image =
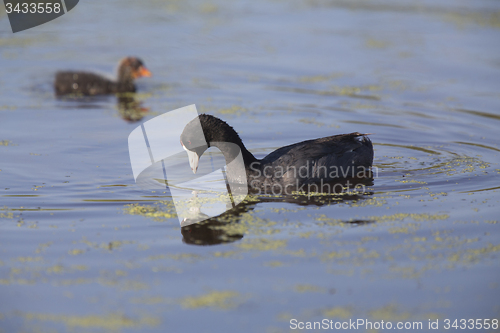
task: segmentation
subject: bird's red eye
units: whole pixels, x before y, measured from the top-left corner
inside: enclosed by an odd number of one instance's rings
[[[191,145],[191,141],[188,141],[188,144]]]

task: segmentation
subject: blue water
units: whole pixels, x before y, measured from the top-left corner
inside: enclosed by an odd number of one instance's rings
[[[159,1],[139,2],[123,1],[82,1],[70,13],[41,26],[12,35],[6,15],[0,10],[0,300],[0,332],[289,332],[291,319],[309,323],[326,318],[338,322],[360,319],[396,322],[422,322],[426,332],[429,320],[439,320],[439,330],[444,330],[445,319],[499,319],[500,235],[498,217],[500,168],[498,135],[500,96],[500,3],[493,1],[263,1],[247,2]],[[195,103],[199,111],[219,116],[236,129],[249,149],[259,158],[281,146],[313,138],[357,131],[371,134],[375,149],[374,165],[379,172],[364,194],[299,198],[258,197],[221,216],[181,229],[168,193],[145,191],[134,184],[126,140],[133,129],[159,114]],[[130,55],[139,56],[155,76],[139,80],[133,107],[123,108],[114,97],[56,99],[51,88],[55,71],[75,68],[112,74],[120,58]]]

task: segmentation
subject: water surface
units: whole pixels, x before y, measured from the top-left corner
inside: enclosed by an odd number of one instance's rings
[[[65,16],[36,28],[12,35],[5,13],[0,18],[0,308],[0,328],[6,332],[235,332],[289,332],[291,318],[304,321],[364,319],[375,321],[422,321],[426,332],[428,320],[458,319],[499,318],[500,236],[498,214],[500,179],[498,128],[500,124],[500,3],[493,1],[259,1],[249,2],[159,1],[84,1]],[[135,127],[161,113],[195,103],[200,111],[221,117],[236,129],[249,149],[259,158],[279,147],[308,139],[356,131],[370,133],[375,147],[375,165],[380,172],[363,193],[289,198],[266,196],[253,197],[235,210],[203,223],[181,229],[167,193],[140,190],[133,182],[126,138]],[[57,69],[85,69],[111,74],[120,57],[134,54],[142,58],[155,77],[138,81],[139,93],[126,101],[113,97],[55,99],[51,84]]]

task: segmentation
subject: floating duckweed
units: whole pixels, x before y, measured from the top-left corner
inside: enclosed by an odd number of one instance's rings
[[[372,39],[367,39],[366,42],[366,46],[369,48],[377,49],[381,49],[386,48],[391,45],[391,42],[387,41]]]
[[[10,212],[8,213],[0,213],[0,218],[7,218],[12,219],[14,218],[14,214]]]
[[[237,255],[239,253],[235,251],[226,251],[224,252],[218,251],[213,253],[213,256],[217,258],[224,258],[233,257]]]
[[[301,249],[297,250],[285,250],[281,252],[282,254],[294,257],[302,257],[300,258],[306,257],[306,253],[304,249]]]
[[[216,113],[222,114],[226,114],[239,115],[244,112],[245,112],[249,111],[245,108],[240,106],[234,105],[233,106],[229,108],[225,108],[217,110]]]
[[[325,215],[326,214],[321,214],[315,219],[318,221],[325,222],[325,224],[332,225],[340,225],[344,222],[340,219],[330,218]]]
[[[395,234],[399,233],[408,234],[413,232],[419,229],[420,226],[417,224],[408,223],[403,226],[399,227],[390,228],[389,231],[390,234]]]
[[[0,111],[4,111],[7,110],[12,111],[17,109],[17,107],[15,106],[4,105],[0,105]],[[2,41],[0,41],[0,45],[2,45]],[[14,37],[13,39],[15,40]]]
[[[290,321],[291,318],[294,318],[294,315],[290,313],[286,312],[280,312],[276,317],[277,320],[282,321]]]
[[[122,245],[127,244],[133,244],[136,242],[134,241],[113,241],[106,243],[102,243],[99,247],[110,251],[121,247]]]
[[[130,300],[131,303],[142,304],[153,305],[155,304],[166,303],[169,301],[168,300],[160,296],[156,296],[154,297],[134,298]]]
[[[60,280],[56,282],[56,285],[65,286],[78,285],[85,284],[89,284],[95,282],[94,280],[86,278],[79,278],[75,279],[66,279]]]
[[[36,248],[35,253],[37,253],[37,254],[45,251],[45,249],[53,244],[53,242],[46,242],[48,243],[43,243],[39,245],[37,249]]]
[[[350,257],[350,252],[346,251],[333,251],[324,254],[322,259],[325,260],[338,259]]]
[[[383,320],[396,322],[397,321],[402,321],[406,320],[411,317],[409,313],[398,313],[397,308],[395,305],[389,305],[379,309],[371,311],[370,312],[371,317],[376,320]]]
[[[364,103],[358,102],[353,103],[345,101],[340,104],[344,107],[354,109],[375,109],[379,108],[379,106],[375,104]],[[376,100],[380,100],[380,97],[376,96],[370,96],[369,95],[370,99]],[[361,122],[356,122],[359,123]],[[388,125],[383,125],[386,126]]]
[[[174,272],[179,274],[183,272],[183,270],[177,267],[161,267],[163,266],[157,267],[155,266],[150,269],[155,273],[162,271],[163,272]]]
[[[281,248],[286,247],[288,241],[284,240],[274,240],[264,239],[260,238],[262,239],[251,240],[241,243],[237,244],[237,246],[245,250],[253,250],[266,251],[275,250]]]
[[[75,249],[68,251],[68,254],[73,255],[79,255],[84,253],[87,251],[80,249]]]
[[[175,260],[186,260],[201,259],[201,256],[197,254],[185,253],[182,253],[178,254],[174,254],[168,255],[169,258]]]
[[[275,222],[270,221],[267,219],[263,219],[250,212],[248,212],[241,215],[237,223],[231,223],[233,216],[222,217],[221,219],[228,219],[226,224],[222,225],[209,226],[210,229],[217,230],[221,230],[227,235],[238,235],[250,233],[258,235],[267,234],[274,234],[279,232],[280,230],[274,227],[278,224]]]
[[[27,320],[50,321],[63,323],[70,327],[93,328],[98,328],[110,330],[116,330],[125,328],[129,328],[145,326],[158,326],[160,322],[159,318],[149,317],[143,317],[139,319],[133,319],[121,314],[111,314],[103,316],[96,315],[82,316],[70,316],[46,314],[39,314],[27,313],[22,315]]]
[[[390,267],[390,272],[393,273],[399,273],[403,278],[414,279],[420,277],[422,273],[423,273],[431,268],[429,265],[423,267],[418,270],[414,267],[413,266],[409,267],[405,267],[395,266]],[[391,275],[392,278],[396,275]]]
[[[202,259],[203,257],[197,254],[189,253],[182,253],[178,254],[166,254],[150,256],[146,259],[151,261],[154,260],[170,259],[180,261],[186,261],[191,262]]]
[[[46,269],[46,272],[50,274],[51,273],[60,273],[64,272],[64,267],[61,265],[57,265],[50,267]]]
[[[316,127],[321,127],[326,125],[325,123],[316,121],[315,119],[302,118],[298,120],[298,121],[305,124],[312,124],[318,126]]]
[[[269,261],[271,262],[266,262],[265,261],[264,266],[273,267],[280,267],[285,266],[285,263],[284,263],[280,261]]]
[[[156,207],[148,205],[131,204],[125,206],[124,211],[126,214],[135,215],[140,215],[153,218],[159,220],[163,218],[166,219],[178,217],[177,216],[174,210],[168,209],[167,211],[163,211]]]
[[[208,294],[196,297],[185,297],[179,301],[182,307],[186,309],[195,309],[209,307],[224,309],[228,309],[232,308],[236,306],[234,299],[239,296],[239,293],[234,291],[213,291]]]
[[[314,83],[328,81],[342,77],[345,74],[339,73],[333,73],[329,75],[323,75],[307,76],[303,76],[298,78],[298,81],[304,83]]]
[[[140,290],[145,290],[150,288],[148,284],[142,282],[136,281],[126,281],[121,285],[120,286],[122,290],[129,290],[133,291]],[[103,281],[100,279],[99,281],[103,284],[108,284],[112,285],[116,284],[116,281],[112,280],[113,281]]]
[[[363,255],[363,259],[376,259],[380,258],[381,255],[376,251],[374,250],[369,251],[369,252],[364,249],[362,250],[365,250],[361,252]],[[362,249],[357,249],[360,250]]]
[[[394,221],[403,220],[408,218],[417,221],[441,220],[449,219],[447,218],[451,217],[447,214],[438,214],[416,213],[397,213],[397,214],[378,216],[373,216],[365,218],[369,220],[374,220],[379,222]]]
[[[23,263],[30,262],[36,262],[43,261],[43,258],[40,256],[36,257],[18,257],[16,260]]]
[[[7,218],[11,219],[15,217],[13,214],[14,213],[9,212],[7,213],[0,213],[0,218]],[[6,206],[2,206],[4,207],[0,208],[0,211],[7,211],[10,209]]]
[[[199,8],[201,12],[207,14],[211,14],[216,12],[220,9],[219,8],[217,5],[210,3],[201,4]]]
[[[298,234],[299,238],[309,238],[312,234],[313,236],[313,232],[311,231],[307,232],[300,233]]]
[[[10,146],[8,145],[12,144],[12,142],[8,140],[4,140],[0,141],[0,146]]]
[[[342,200],[342,196],[349,195],[364,194],[362,193],[357,191],[346,187],[342,187],[342,192],[336,193],[335,192],[331,193],[315,192],[293,191],[292,190],[291,195],[296,196],[295,198],[299,198],[302,197],[306,198],[313,197],[323,197],[328,198],[329,201],[338,200]]]
[[[428,183],[424,181],[410,180],[402,180],[396,179],[398,180],[394,180],[401,183],[413,183],[422,184],[426,184]]]
[[[494,12],[462,12],[448,13],[443,17],[447,20],[455,24],[461,28],[468,24],[476,24],[482,26],[496,28],[500,28],[500,11]]]
[[[88,266],[84,265],[72,265],[71,268],[75,270],[84,271],[88,270]]]
[[[349,205],[352,207],[365,207],[369,206],[376,207],[380,207],[384,206],[387,202],[384,198],[380,197],[374,197],[364,200],[358,200],[354,201]]]
[[[128,275],[129,274],[125,271],[121,270],[115,270],[115,274],[118,276],[120,276],[124,277]]]
[[[13,268],[15,267],[11,268],[10,273],[11,274],[20,274],[22,271],[22,269],[18,268]]]
[[[378,85],[369,85],[367,86],[333,86],[331,89],[338,95],[354,97],[364,97],[370,99],[379,100],[380,98],[379,96],[373,95],[359,95],[364,91],[371,91],[369,92],[379,91],[383,89],[382,86]]]
[[[464,255],[463,256],[463,260],[467,262],[470,262],[475,261],[481,256],[500,251],[500,244],[499,244],[495,246],[490,243],[485,247],[477,249],[468,249]]]
[[[342,307],[332,307],[334,308],[327,309],[322,311],[324,316],[328,318],[341,318],[345,319],[353,317],[352,316],[352,312],[350,308]]]
[[[299,293],[314,292],[324,292],[325,290],[325,289],[314,285],[306,284],[299,284],[295,286],[294,287],[294,291]]]
[[[210,229],[217,230],[223,230],[224,234],[228,235],[229,236],[235,235],[244,234],[248,231],[248,225],[244,223],[231,223],[224,225],[220,226],[220,225],[213,226],[209,226]]]
[[[340,86],[336,86],[331,88],[340,95],[351,95],[358,94],[363,90],[359,87],[352,87],[346,86],[338,87]]]

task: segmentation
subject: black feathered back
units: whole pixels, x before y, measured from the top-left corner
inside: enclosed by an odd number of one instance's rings
[[[211,115],[203,114],[189,123],[185,128],[181,136],[181,141],[187,149],[195,151],[201,156],[208,147],[215,146],[219,148],[226,158],[226,163],[234,158],[234,154],[222,143],[227,142],[233,143],[239,146],[243,156],[247,177],[248,186],[256,188],[264,188],[277,185],[282,186],[291,185],[298,186],[321,182],[330,182],[342,179],[353,178],[362,178],[371,176],[371,168],[374,155],[373,146],[367,135],[357,132],[326,137],[305,141],[280,148],[260,160],[256,159],[246,148],[238,134],[230,125],[218,118]],[[204,133],[204,138],[209,145],[200,149],[199,138],[194,137],[194,125],[199,121]]]

